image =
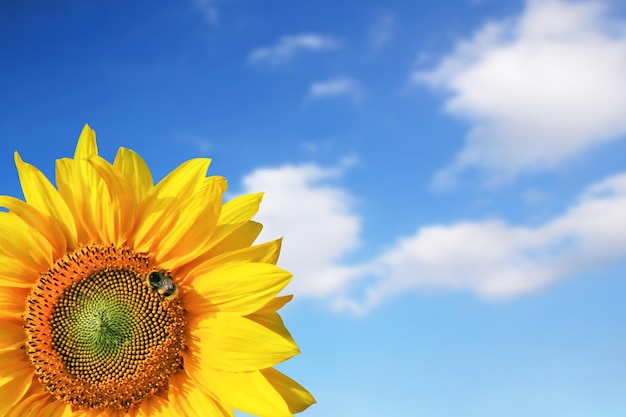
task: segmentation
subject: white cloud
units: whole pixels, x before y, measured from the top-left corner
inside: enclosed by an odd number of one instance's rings
[[[335,97],[343,96],[350,97],[354,99],[360,99],[363,95],[363,91],[358,81],[351,78],[339,78],[326,81],[312,83],[309,89],[308,97],[311,99]]]
[[[265,225],[259,241],[265,241],[284,236],[284,243],[281,253],[279,265],[296,274],[288,289],[298,295],[318,296],[327,296],[345,291],[346,286],[355,276],[355,270],[341,265],[341,259],[359,244],[360,219],[352,211],[354,200],[347,192],[330,183],[340,177],[345,167],[351,164],[353,160],[346,160],[340,167],[326,168],[312,164],[295,166],[287,165],[276,168],[260,168],[246,176],[243,181],[244,192],[265,192],[260,212],[254,219]]]
[[[312,33],[293,36],[283,36],[276,45],[258,48],[250,52],[249,57],[249,62],[267,62],[271,64],[276,65],[287,62],[292,59],[294,55],[302,51],[320,51],[333,49],[339,46],[339,42],[335,39],[329,36],[324,36]]]
[[[585,199],[590,199],[603,196],[615,194],[626,194],[626,175],[616,175],[599,182],[588,188],[583,197]]]
[[[459,41],[453,53],[443,59],[432,71],[415,71],[411,77],[413,83],[423,83],[450,93],[444,109],[451,114],[469,120],[471,127],[465,145],[452,163],[437,174],[434,181],[436,188],[454,185],[461,173],[473,168],[486,173],[490,182],[510,180],[521,173],[552,169],[584,153],[592,147],[623,137],[626,132],[626,22],[612,17],[606,3],[601,1],[571,2],[559,0],[529,0],[523,14],[517,18],[485,24],[471,39]]]
[[[537,227],[515,226],[499,220],[469,221],[446,225],[423,226],[414,235],[401,239],[391,248],[362,269],[378,280],[365,288],[365,295],[359,299],[344,296],[335,301],[336,308],[361,313],[368,311],[393,296],[408,291],[435,289],[462,290],[473,292],[481,297],[495,299],[512,297],[543,288],[559,280],[612,260],[626,257],[626,173],[605,180],[588,188],[581,196],[578,202],[559,216]]]
[[[509,224],[501,219],[469,220],[446,224],[435,224],[422,226],[412,235],[397,239],[389,248],[370,260],[355,264],[346,263],[346,258],[360,246],[361,219],[354,209],[356,199],[337,184],[346,167],[354,163],[354,159],[345,159],[340,166],[331,168],[310,164],[257,169],[243,179],[243,192],[266,192],[260,212],[255,219],[264,224],[264,230],[258,241],[267,241],[281,236],[285,238],[279,265],[293,272],[295,276],[288,289],[299,297],[315,297],[329,303],[334,309],[359,314],[368,312],[400,294],[416,291],[466,291],[487,299],[506,299],[542,289],[558,281],[626,257],[626,172],[603,180],[585,189],[571,206],[550,220],[535,226]]]

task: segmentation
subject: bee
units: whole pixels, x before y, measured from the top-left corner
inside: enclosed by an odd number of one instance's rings
[[[178,288],[172,277],[167,273],[163,271],[155,271],[150,272],[146,274],[145,283],[153,292],[157,292],[162,298],[170,300],[176,298],[178,292]]]

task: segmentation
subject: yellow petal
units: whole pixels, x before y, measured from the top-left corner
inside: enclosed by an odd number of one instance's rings
[[[262,230],[262,224],[250,221],[241,225],[217,225],[207,245],[201,249],[197,256],[186,264],[182,265],[178,265],[174,268],[177,276],[184,277],[191,271],[203,264],[217,264],[228,261],[228,254],[232,254],[233,260],[244,257],[244,252],[238,253],[234,253],[240,251],[249,250],[251,245]],[[274,251],[279,250],[280,242],[276,241],[265,246],[254,249],[249,253],[259,257],[252,260],[255,261],[260,261],[272,263],[273,256],[279,256]],[[222,241],[215,242],[215,235],[220,234],[219,229],[230,228],[228,233]],[[266,249],[263,256],[258,256]]]
[[[285,326],[282,319],[278,313],[274,312],[260,314],[258,313],[252,314],[246,317],[255,322],[263,326],[274,333],[289,341],[295,345],[295,342],[291,335]]]
[[[8,412],[7,417],[37,417],[41,415],[42,408],[54,400],[41,384],[37,381],[37,377],[34,373],[31,378],[30,386],[22,397]]]
[[[67,404],[50,398],[47,404],[40,408],[37,414],[32,415],[34,416],[41,417],[63,417],[67,415],[71,415],[73,414],[68,414],[68,411],[71,411],[71,407]],[[78,415],[79,416],[82,414],[79,410]]]
[[[72,175],[73,171],[73,160],[69,158],[56,159],[55,168],[55,176],[59,194],[62,198],[64,203],[72,214],[76,227],[75,226],[77,241],[84,242],[88,240],[87,238],[86,231],[78,227],[78,221],[75,215],[77,211],[76,203],[74,198],[74,194],[72,189],[73,185]]]
[[[250,221],[258,211],[263,195],[262,193],[241,196],[229,201],[223,205],[216,227],[207,246],[202,250],[206,255],[204,259],[212,257],[217,253],[225,252],[224,248],[236,241],[239,236],[243,236],[241,232],[249,233],[246,237],[251,237],[251,239],[245,239],[243,244],[239,244],[236,248],[242,248],[246,246],[250,246],[257,236],[260,229],[254,235],[255,228],[252,229],[253,233],[248,232],[249,226],[256,225]]]
[[[40,212],[53,218],[57,221],[65,236],[71,248],[75,247],[77,240],[77,233],[75,220],[67,204],[60,194],[43,174],[35,167],[22,161],[18,153],[15,151],[15,160],[24,196],[27,203],[32,206]]]
[[[191,194],[198,190],[202,186],[203,181],[206,177],[206,173],[211,162],[210,158],[196,158],[187,161],[181,164],[158,183],[154,188],[151,193],[155,198],[165,199],[169,197],[179,197],[180,195]]]
[[[267,379],[277,392],[284,398],[288,405],[291,412],[295,414],[303,411],[316,402],[313,396],[303,387],[295,381],[273,368],[269,368],[260,371]]]
[[[84,159],[71,160],[66,158],[56,160],[56,181],[61,195],[74,215],[77,227],[78,242],[85,243],[91,241],[95,243],[110,243],[103,239],[96,219],[102,209],[102,204],[109,204],[109,197],[98,174],[88,161]]]
[[[202,261],[209,259],[223,253],[235,251],[247,247],[251,246],[258,236],[263,228],[262,224],[253,221],[249,221],[241,225],[217,225],[215,230],[214,235],[221,235],[223,232],[219,230],[228,229],[221,240],[215,242],[212,236],[212,246],[201,257]]]
[[[24,344],[26,337],[25,331],[23,327],[23,323],[22,318],[18,316],[12,317],[4,317],[0,318],[0,329],[2,329],[2,338],[0,338],[0,350],[19,349]]]
[[[215,399],[214,399],[197,385],[192,383],[191,379],[185,373],[175,373],[170,378],[170,402],[174,403],[174,408],[178,410],[179,414],[188,417],[203,417],[207,416],[216,417],[234,417],[232,410],[227,410]]]
[[[244,223],[252,219],[254,215],[258,212],[259,206],[263,197],[263,193],[258,193],[256,194],[250,194],[237,197],[225,203],[222,210],[219,221],[219,224],[239,224]]]
[[[30,364],[26,353],[24,349],[18,348],[16,349],[5,349],[0,352],[0,368],[3,372],[0,376],[0,386],[16,378],[17,374],[22,371],[29,371],[31,376],[34,372],[34,368]],[[4,398],[1,395],[0,398]]]
[[[73,165],[73,184],[74,196],[78,210],[80,221],[83,227],[88,233],[92,241],[96,243],[110,243],[109,236],[111,234],[110,225],[103,213],[109,209],[114,203],[111,199],[102,179],[93,166],[89,163],[88,159],[75,159]]]
[[[292,274],[272,264],[250,262],[246,263],[240,263],[234,262],[207,269],[202,268],[190,274],[193,287],[198,294],[214,307],[214,311],[237,313],[241,315],[249,314],[261,308],[276,296],[290,281]]]
[[[279,239],[250,247],[245,247],[241,249],[229,252],[223,253],[209,259],[204,265],[216,265],[231,262],[259,262],[263,263],[276,264],[279,256],[282,243],[282,238]]]
[[[293,294],[277,297],[272,300],[258,310],[253,313],[256,315],[261,314],[265,314],[274,313],[286,305],[286,304],[293,299]]]
[[[0,253],[15,258],[13,262],[20,262],[33,267],[33,269],[40,271],[47,271],[53,260],[53,248],[49,241],[45,238],[35,229],[30,226],[15,214],[10,212],[0,212]]]
[[[86,123],[79,137],[75,151],[74,158],[77,159],[83,159],[87,158],[92,155],[98,155],[95,131]]]
[[[250,371],[273,366],[290,358],[299,353],[299,349],[293,342],[257,323],[244,317],[221,315],[216,318],[212,318],[201,321],[193,332],[201,341],[194,349],[204,367],[211,367],[225,371],[236,372]]]
[[[53,249],[53,259],[57,259],[64,255],[69,250],[74,248],[68,244],[66,235],[62,229],[63,225],[59,223],[56,219],[39,211],[32,206],[16,198],[8,196],[0,196],[0,206],[8,209],[19,217],[32,228],[39,231],[50,243]]]
[[[155,395],[143,400],[138,410],[137,409],[136,417],[168,417],[173,416],[170,403],[165,399],[156,395]]]
[[[153,179],[150,171],[146,163],[138,154],[131,150],[121,147],[118,151],[113,165],[130,184],[132,191],[132,195],[136,197],[136,202],[139,203],[146,197],[153,186]]]
[[[210,385],[210,390],[216,393],[221,401],[231,407],[249,414],[260,416],[283,417],[293,417],[285,401],[262,374],[258,371],[248,372],[225,372],[207,368],[197,375],[192,377],[196,383],[202,386]]]
[[[106,217],[103,213],[111,212],[111,202],[105,186],[100,176],[87,160],[91,157],[97,156],[98,152],[95,133],[89,126],[85,125],[78,140],[73,160],[65,158],[56,161],[56,180],[59,192],[72,212],[76,222],[78,240],[82,243],[90,241],[97,243],[111,243],[107,236],[111,234],[112,224],[103,221]]]
[[[211,177],[206,179],[203,186],[188,199],[184,201],[170,213],[161,216],[162,221],[157,231],[150,250],[154,255],[157,262],[166,269],[171,269],[177,265],[182,265],[198,256],[198,252],[210,238],[218,218],[221,207],[221,197],[226,188],[226,180],[221,177]]]
[[[30,288],[18,288],[14,287],[0,286],[0,317],[6,315],[19,315],[25,311],[26,298],[30,292]],[[4,333],[6,329],[3,329],[3,338],[5,337]]]
[[[191,196],[205,184],[207,170],[211,160],[206,158],[199,158],[190,160],[182,164],[170,173],[153,188],[144,202],[138,216],[137,228],[132,239],[133,248],[140,252],[147,252],[150,248],[156,234],[162,225],[163,218],[169,216],[182,203],[181,196]]]
[[[101,157],[96,155],[89,157],[88,161],[97,172],[106,185],[109,204],[101,204],[101,219],[97,222],[102,230],[106,232],[106,241],[113,243],[119,246],[123,245],[127,240],[128,235],[133,227],[137,208],[136,203],[131,186],[121,174],[109,163]]]
[[[18,258],[13,254],[5,254],[0,251],[0,279],[3,284],[10,287],[29,288],[35,283],[39,276],[41,269],[30,260],[23,260]]]
[[[17,402],[21,400],[24,395],[28,390],[31,384],[34,371],[32,367],[21,358],[21,356],[26,356],[24,352],[5,351],[0,353],[0,367],[3,371],[4,376],[0,378],[0,397],[3,401],[0,401],[0,415],[5,416],[8,410],[14,406]]]
[[[8,411],[7,417],[33,417],[37,416],[42,408],[50,399],[50,394],[46,392],[39,392],[39,393],[27,395],[23,398]]]

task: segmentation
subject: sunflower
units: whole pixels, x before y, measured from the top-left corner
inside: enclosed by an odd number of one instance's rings
[[[74,157],[56,161],[56,187],[35,167],[24,162],[16,151],[15,159],[25,200],[0,195],[0,264],[0,416],[234,416],[233,409],[260,416],[274,417],[293,416],[316,401],[303,387],[273,367],[300,352],[277,312],[292,296],[277,296],[290,280],[292,275],[276,266],[282,240],[252,245],[263,226],[251,220],[257,211],[263,194],[244,195],[221,204],[227,181],[219,176],[205,176],[211,159],[194,159],[181,164],[155,186],[146,163],[132,150],[120,148],[112,165],[98,154],[95,133],[87,124],[79,137]]]

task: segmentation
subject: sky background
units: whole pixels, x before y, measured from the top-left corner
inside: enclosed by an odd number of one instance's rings
[[[429,417],[617,417],[626,415],[626,281],[626,1],[513,0],[359,1],[189,0],[84,2],[86,1],[0,1],[0,194],[22,196],[13,160],[14,150],[53,179],[55,159],[71,155],[84,123],[96,129],[100,153],[111,161],[118,147],[132,148],[144,157],[157,180],[188,158],[212,156],[211,173],[228,177],[228,197],[264,190],[266,194],[257,219],[266,225],[260,241],[285,236],[280,265],[296,274],[288,289],[296,298],[281,312],[303,353],[279,367],[314,393],[318,401],[302,417],[424,416]]]

